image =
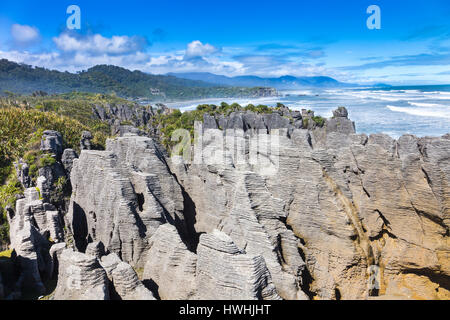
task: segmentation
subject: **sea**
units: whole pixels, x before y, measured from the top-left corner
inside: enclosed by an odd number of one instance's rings
[[[289,90],[279,91],[279,97],[272,97],[241,99],[226,98],[222,99],[212,99],[172,103],[168,103],[169,107],[178,108],[182,111],[193,110],[200,104],[206,103],[220,105],[221,102],[232,103],[236,102],[243,106],[250,104],[256,105],[261,104],[272,106],[281,103],[294,110],[309,109],[315,111],[315,114],[324,117],[331,117],[333,110],[340,106],[345,106],[349,112],[349,118],[355,121],[357,133],[371,134],[376,133],[385,133],[396,139],[405,134],[412,134],[419,137],[430,136],[441,136],[450,132],[450,85],[431,85],[427,86],[418,86],[375,88],[352,88]]]

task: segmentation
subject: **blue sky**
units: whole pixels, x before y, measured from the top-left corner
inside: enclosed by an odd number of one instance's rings
[[[328,75],[345,82],[370,83],[384,82],[396,84],[450,83],[450,4],[448,0],[409,1],[405,0],[374,0],[258,1],[195,1],[140,1],[136,0],[120,1],[19,1],[2,0],[0,4],[0,57],[53,69],[73,71],[84,70],[96,64],[113,64],[157,74],[172,72],[211,72],[230,76],[251,75],[276,77],[284,75],[305,76]],[[81,30],[69,31],[66,26],[66,8],[74,3],[81,8]],[[381,30],[369,30],[365,24],[369,16],[366,11],[370,5],[378,5],[381,10]]]

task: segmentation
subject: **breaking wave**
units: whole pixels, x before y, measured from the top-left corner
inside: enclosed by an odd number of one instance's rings
[[[390,110],[396,112],[400,112],[408,114],[417,116],[430,117],[445,118],[449,118],[450,120],[450,110],[448,109],[440,110],[428,108],[420,108],[400,107],[388,105],[386,107]]]

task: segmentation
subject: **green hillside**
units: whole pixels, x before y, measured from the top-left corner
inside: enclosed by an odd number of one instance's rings
[[[131,71],[120,67],[104,65],[99,65],[78,73],[63,72],[21,64],[2,59],[0,63],[0,93],[7,91],[19,94],[30,94],[36,91],[43,91],[51,94],[73,92],[72,91],[111,94],[126,98],[144,98],[150,101],[167,101],[222,97],[246,97],[259,96],[264,88],[255,88],[233,87],[226,86],[220,87],[205,82],[178,78],[173,76],[157,75],[152,75],[137,71]]]

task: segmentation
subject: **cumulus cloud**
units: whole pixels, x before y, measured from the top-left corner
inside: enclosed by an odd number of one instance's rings
[[[245,54],[249,48],[218,48],[208,43],[203,43],[198,40],[188,43],[184,50],[174,50],[168,53],[152,54],[145,48],[149,45],[142,38],[134,36],[118,36],[106,37],[100,34],[79,35],[75,33],[65,32],[53,38],[56,50],[49,53],[32,53],[21,51],[0,52],[0,57],[6,58],[13,61],[64,71],[74,72],[87,69],[97,64],[108,64],[120,66],[132,70],[138,70],[155,74],[165,74],[171,72],[208,72],[230,76],[247,75],[256,75],[266,77],[277,77],[287,75],[301,76],[306,75],[336,75],[322,63],[308,64],[306,54],[302,57],[297,51],[293,55],[268,52],[264,54]],[[318,57],[322,55],[320,48],[310,48],[302,51],[310,56]]]
[[[186,58],[204,57],[218,52],[220,51],[219,49],[209,44],[203,44],[201,41],[197,40],[193,41],[187,45],[186,53],[185,54]]]
[[[15,44],[23,45],[27,45],[35,43],[40,40],[40,34],[38,29],[34,27],[26,25],[14,24],[11,27],[11,34]]]
[[[135,36],[130,37],[128,36],[112,36],[110,39],[99,34],[80,36],[74,33],[61,33],[58,37],[54,37],[53,40],[59,50],[66,52],[87,52],[93,54],[100,54],[117,55],[128,54],[139,51],[146,47],[148,43],[144,38]]]

